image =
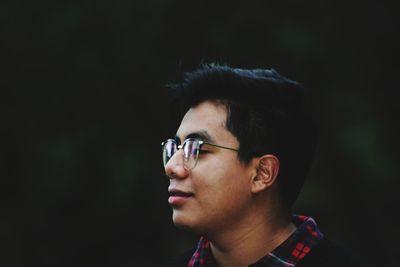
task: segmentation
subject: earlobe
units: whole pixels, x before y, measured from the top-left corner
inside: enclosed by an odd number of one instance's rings
[[[263,156],[258,159],[257,170],[256,174],[252,180],[252,192],[255,193],[260,192],[269,188],[274,184],[278,175],[279,169],[279,160],[276,156],[269,154]]]

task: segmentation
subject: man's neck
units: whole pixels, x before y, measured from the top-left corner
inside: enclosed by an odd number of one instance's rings
[[[246,267],[255,262],[273,250],[286,240],[296,229],[295,225],[288,220],[275,221],[262,219],[258,220],[246,220],[247,224],[237,228],[233,231],[225,231],[217,236],[211,237],[211,250],[214,257],[220,267]]]

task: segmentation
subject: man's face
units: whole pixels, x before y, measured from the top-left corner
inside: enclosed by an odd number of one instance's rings
[[[250,181],[255,172],[251,167],[240,162],[236,151],[216,147],[204,144],[198,158],[197,165],[191,170],[185,169],[183,165],[182,149],[176,152],[166,165],[165,170],[170,179],[169,192],[174,191],[168,201],[173,209],[173,220],[176,225],[189,228],[202,233],[216,231],[237,221],[244,215],[249,208],[251,195],[250,186]],[[182,144],[187,138],[199,136],[206,137],[201,139],[209,139],[204,141],[232,148],[239,149],[239,141],[225,128],[227,112],[225,108],[206,101],[191,109],[186,113],[177,132],[177,136]],[[176,193],[177,191],[185,194]]]

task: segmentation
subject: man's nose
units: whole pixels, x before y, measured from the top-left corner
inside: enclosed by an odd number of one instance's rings
[[[181,179],[186,178],[188,174],[188,170],[184,167],[183,158],[183,154],[182,156],[183,151],[184,150],[180,149],[170,158],[165,166],[165,172],[167,176],[171,179]]]

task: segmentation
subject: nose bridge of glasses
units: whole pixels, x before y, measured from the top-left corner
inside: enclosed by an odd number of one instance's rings
[[[177,149],[176,153],[180,151],[181,149],[182,157],[183,161],[185,162],[189,161],[190,157],[190,153],[187,149],[188,143],[186,140],[183,144],[179,145],[177,145]]]
[[[183,161],[181,162],[185,165],[192,159],[193,159],[192,153],[192,149],[191,148],[193,144],[190,142],[196,141],[192,139],[186,139],[182,144],[178,145],[176,143],[176,150],[174,154],[174,155],[178,153],[182,153],[181,156],[180,156]],[[178,158],[179,160],[179,155]]]
[[[190,168],[192,164],[195,165],[197,158],[199,147],[202,143],[202,141],[192,138],[190,138],[185,140],[182,144],[178,145],[174,139],[170,139],[163,144],[169,143],[169,146],[164,146],[164,149],[170,149],[170,152],[168,153],[170,156],[168,160],[164,162],[166,168],[169,165],[170,166],[182,164],[185,168]],[[180,155],[175,155],[179,153],[183,153]],[[177,160],[175,156],[177,156]],[[175,161],[178,160],[178,162]]]

